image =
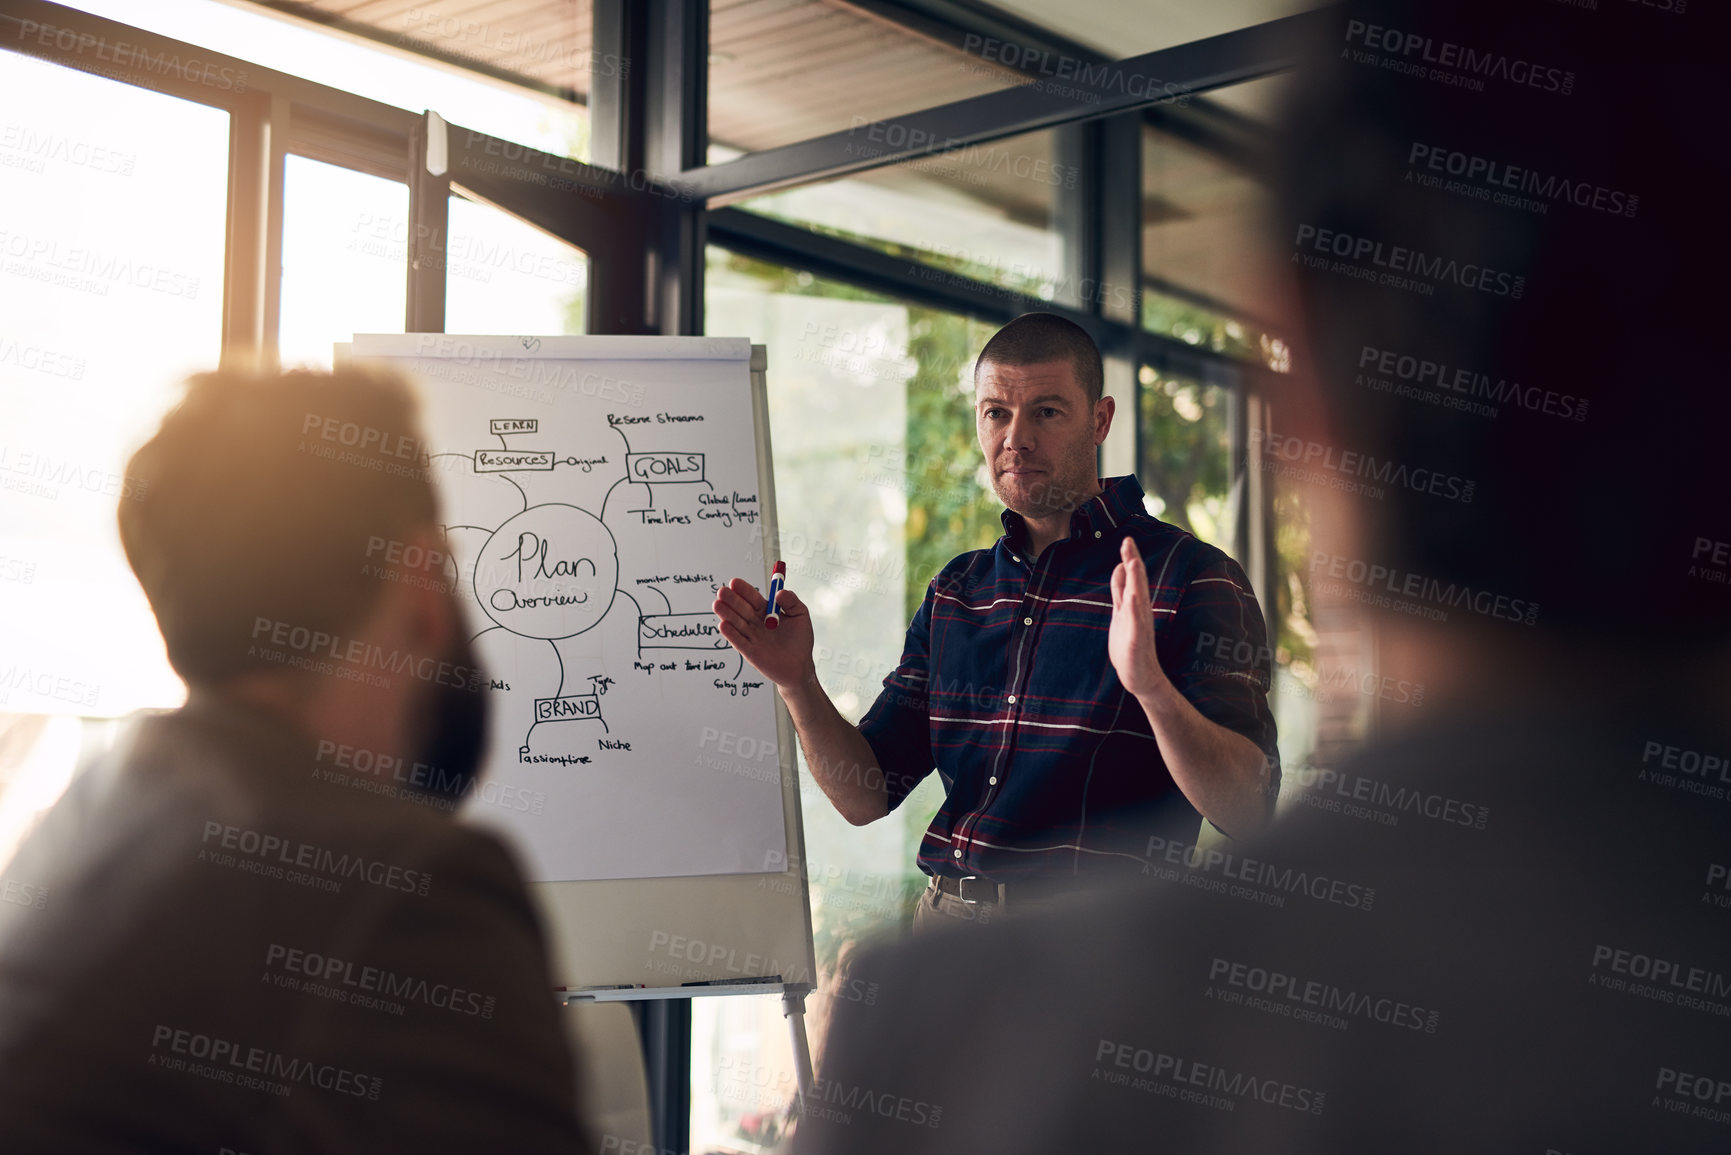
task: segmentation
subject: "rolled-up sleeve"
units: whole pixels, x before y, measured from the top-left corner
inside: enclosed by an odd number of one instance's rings
[[[1167,635],[1161,662],[1177,690],[1206,718],[1248,738],[1263,751],[1269,767],[1268,800],[1271,813],[1281,777],[1276,724],[1268,700],[1274,662],[1263,615],[1242,567],[1219,550],[1208,547],[1182,595]]]
[[[889,809],[894,810],[933,769],[928,702],[929,678],[929,635],[934,603],[933,587],[929,588],[907,631],[902,658],[896,668],[884,678],[882,691],[857,726],[871,747],[885,780]]]

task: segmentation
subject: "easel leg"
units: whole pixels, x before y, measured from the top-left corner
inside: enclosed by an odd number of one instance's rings
[[[800,1110],[803,1116],[813,1077],[812,1062],[804,1019],[805,999],[811,988],[808,984],[785,984],[782,1001],[784,1015],[788,1020],[791,1033]]]

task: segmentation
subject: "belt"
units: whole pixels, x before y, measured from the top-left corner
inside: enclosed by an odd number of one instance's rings
[[[1075,880],[1026,879],[1008,883],[1001,883],[978,876],[962,876],[937,875],[931,882],[941,892],[953,895],[970,904],[988,904],[1002,906],[1009,900],[1026,901],[1053,896],[1077,889]]]

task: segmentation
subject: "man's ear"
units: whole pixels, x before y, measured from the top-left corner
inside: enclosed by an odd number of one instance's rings
[[[1110,396],[1104,396],[1095,404],[1095,425],[1094,444],[1097,446],[1103,443],[1107,435],[1115,413],[1115,399]]]
[[[429,527],[414,532],[406,537],[405,546],[421,548],[425,563],[413,572],[416,580],[400,584],[398,592],[402,598],[407,628],[414,644],[424,646],[436,653],[444,653],[456,632],[463,629],[460,604],[445,581],[445,568],[448,546],[444,538],[436,529]],[[416,556],[406,548],[405,555]]]

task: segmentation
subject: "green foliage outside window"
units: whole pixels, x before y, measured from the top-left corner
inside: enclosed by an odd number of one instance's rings
[[[927,582],[958,553],[992,545],[1002,533],[1001,506],[984,477],[984,458],[977,439],[971,382],[973,361],[995,327],[940,311],[909,308],[909,356],[918,366],[908,385],[907,424],[908,497],[906,599],[909,617],[924,598]]]
[[[1157,517],[1223,549],[1231,550],[1232,527],[1225,522],[1232,477],[1230,454],[1229,400],[1226,389],[1159,373],[1146,366],[1141,370],[1139,478]]]

